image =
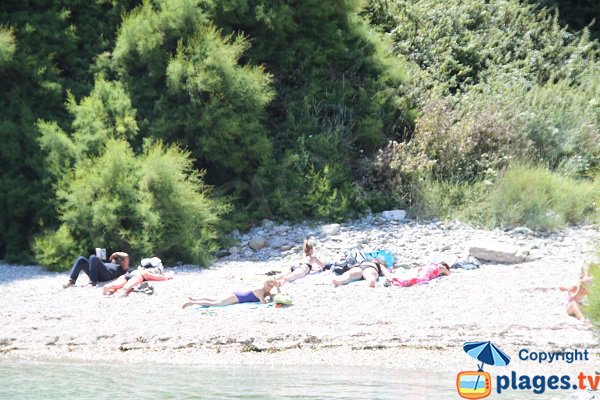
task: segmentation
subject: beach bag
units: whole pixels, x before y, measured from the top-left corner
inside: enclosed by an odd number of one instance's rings
[[[273,302],[276,304],[287,305],[291,305],[294,303],[293,302],[292,298],[288,295],[284,293],[278,293],[273,296]]]
[[[160,258],[156,257],[153,257],[149,258],[145,258],[141,260],[140,265],[138,268],[145,269],[156,269],[161,275],[164,271],[164,267]]]
[[[387,267],[393,267],[396,258],[395,257],[390,251],[382,249],[378,250],[364,253],[365,256],[367,260],[371,260],[377,258],[385,261]]]

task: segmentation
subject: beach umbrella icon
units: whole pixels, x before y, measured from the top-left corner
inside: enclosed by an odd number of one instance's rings
[[[476,359],[482,363],[479,367],[479,371],[483,371],[483,365],[485,364],[497,366],[507,366],[510,362],[510,357],[503,353],[499,348],[489,341],[485,341],[483,342],[466,342],[463,346],[464,351],[470,356]]]
[[[510,362],[510,358],[497,347],[489,341],[482,342],[466,342],[463,346],[464,351],[470,356],[481,362],[481,365],[477,367],[479,371],[483,371],[483,365],[485,364],[497,366],[507,366]],[[480,377],[478,374],[474,387],[477,388]]]

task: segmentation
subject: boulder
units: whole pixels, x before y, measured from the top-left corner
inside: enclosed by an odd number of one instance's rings
[[[490,261],[511,264],[524,262],[528,260],[527,251],[519,247],[504,243],[489,240],[487,241],[480,241],[472,243],[469,248],[469,254],[480,260]]]
[[[250,240],[248,244],[249,247],[254,250],[259,250],[267,246],[268,244],[267,239],[262,236],[255,236],[250,239]]]
[[[406,211],[402,210],[387,210],[389,211],[384,211],[381,213],[381,217],[386,220],[389,221],[401,221],[405,219],[406,217]]]
[[[340,232],[341,228],[340,224],[335,223],[333,224],[329,224],[322,226],[322,232],[327,235],[329,236],[337,234]]]

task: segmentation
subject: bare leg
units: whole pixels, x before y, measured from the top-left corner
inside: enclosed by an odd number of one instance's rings
[[[127,283],[125,276],[121,275],[117,280],[103,287],[103,293],[104,295],[111,294],[120,289]]]
[[[277,278],[278,281],[283,282],[291,282],[297,279],[305,277],[309,272],[309,268],[305,265],[301,265],[293,271],[279,278]]]
[[[379,276],[377,271],[373,268],[367,268],[363,271],[362,276],[367,282],[370,288],[371,287],[375,287],[377,281]]]
[[[182,308],[186,308],[193,305],[208,306],[223,306],[227,305],[236,304],[239,302],[237,296],[230,294],[228,296],[216,299],[206,298],[191,301],[183,304]]]
[[[567,309],[567,314],[576,318],[581,321],[586,321],[586,319],[581,310],[578,303],[576,301],[572,301],[568,304]]]
[[[353,267],[337,278],[333,278],[332,282],[335,287],[346,284],[353,281],[362,279],[363,274],[363,270],[359,267]]]
[[[138,285],[144,281],[144,280],[143,276],[137,275],[133,275],[126,283],[118,292],[120,297],[126,297],[131,291],[134,286]]]

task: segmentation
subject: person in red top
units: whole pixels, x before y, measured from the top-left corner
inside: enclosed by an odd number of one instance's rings
[[[410,270],[401,278],[393,278],[391,281],[392,285],[397,286],[407,287],[422,283],[428,282],[443,275],[450,275],[450,268],[446,262],[442,262],[440,263],[432,263]]]

